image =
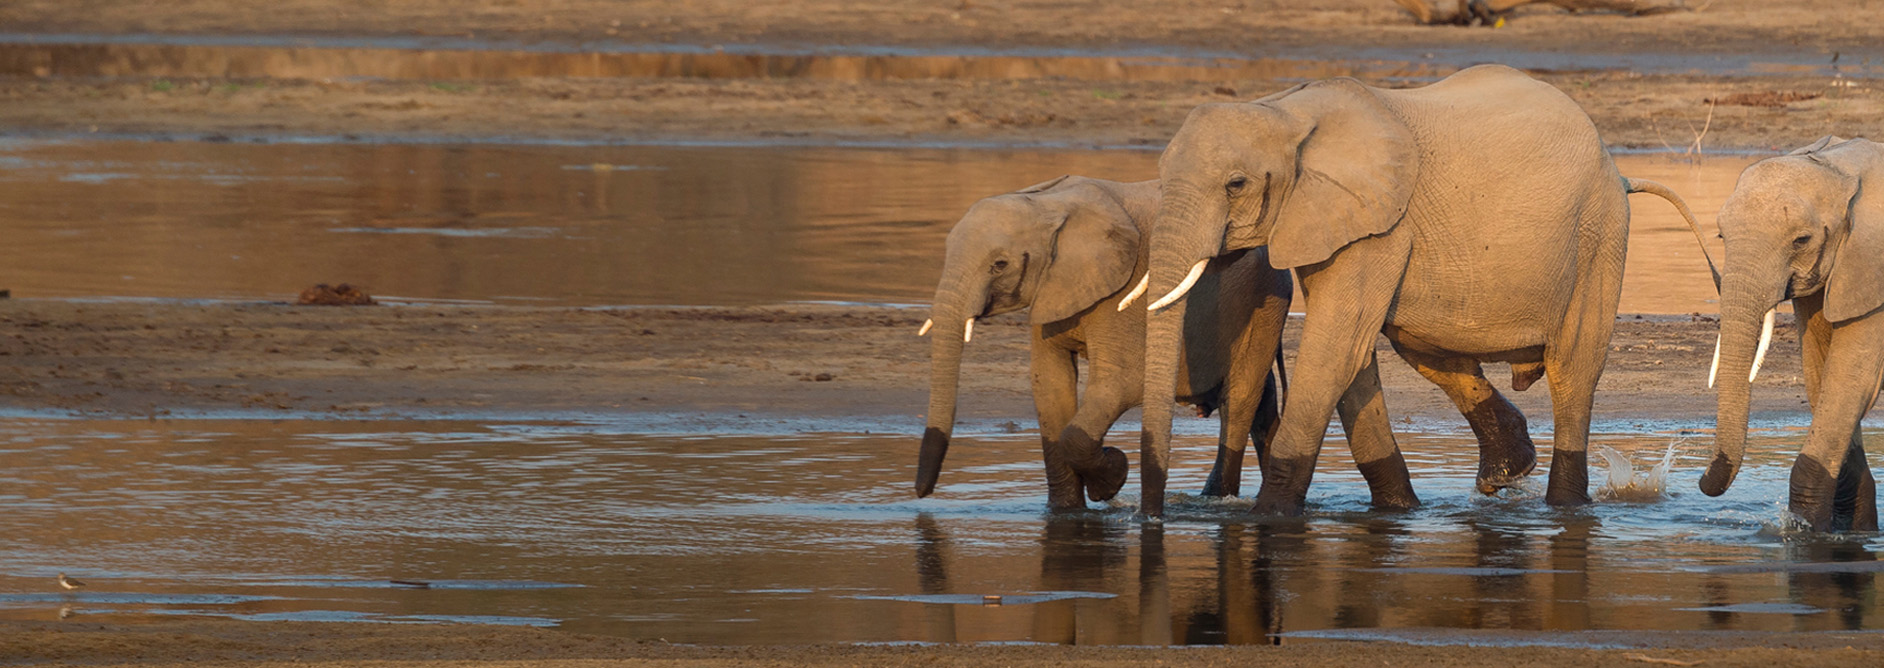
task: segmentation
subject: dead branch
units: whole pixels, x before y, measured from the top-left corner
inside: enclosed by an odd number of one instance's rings
[[[1494,25],[1513,10],[1524,5],[1541,4],[1555,6],[1571,12],[1596,11],[1619,13],[1632,16],[1642,16],[1689,10],[1684,0],[1393,0],[1421,23],[1431,25]]]

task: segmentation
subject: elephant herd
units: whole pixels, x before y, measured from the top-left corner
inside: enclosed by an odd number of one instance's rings
[[[1029,308],[1032,381],[1051,507],[1066,510],[1113,497],[1126,482],[1127,457],[1102,439],[1123,412],[1142,403],[1140,513],[1162,516],[1173,399],[1220,419],[1218,456],[1204,493],[1238,496],[1244,449],[1253,441],[1263,478],[1251,512],[1266,516],[1300,515],[1331,414],[1338,415],[1376,508],[1410,508],[1419,503],[1389,423],[1374,354],[1375,333],[1454,402],[1480,442],[1477,490],[1490,495],[1532,473],[1537,461],[1524,416],[1483,376],[1481,362],[1506,362],[1516,392],[1547,376],[1555,427],[1546,502],[1557,507],[1588,504],[1587,448],[1592,406],[1618,308],[1628,234],[1630,193],[1653,193],[1676,205],[1700,239],[1699,227],[1680,198],[1661,184],[1621,176],[1587,115],[1562,92],[1508,67],[1484,64],[1418,89],[1379,89],[1345,78],[1311,82],[1247,103],[1212,103],[1194,109],[1159,158],[1159,180],[1127,184],[1070,176],[979,201],[949,234],[942,278],[924,334],[933,333],[931,398],[915,486],[920,497],[933,492],[951,436],[961,355],[977,319]],[[1710,381],[1720,383],[1715,455],[1700,485],[1709,496],[1726,492],[1744,453],[1749,387],[1770,342],[1775,306],[1791,298],[1801,327],[1812,426],[1791,473],[1790,509],[1817,530],[1876,530],[1875,483],[1864,458],[1859,427],[1884,377],[1884,144],[1830,137],[1747,168],[1717,219],[1727,253],[1721,265],[1707,258],[1721,296],[1720,340]],[[1305,318],[1292,380],[1283,371],[1280,341],[1296,280],[1300,282]],[[1080,393],[1076,363],[1086,358],[1089,377]]]

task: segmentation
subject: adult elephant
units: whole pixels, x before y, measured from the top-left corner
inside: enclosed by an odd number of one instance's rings
[[[1128,476],[1125,453],[1100,443],[1112,424],[1146,395],[1142,372],[1146,311],[1118,308],[1128,285],[1145,271],[1145,250],[1141,241],[1158,203],[1158,182],[1125,183],[1063,176],[1019,191],[978,201],[949,234],[943,272],[924,333],[934,329],[930,406],[915,483],[919,498],[933,492],[953,429],[962,352],[977,319],[1030,308],[1031,374],[1051,506],[1056,509],[1084,507],[1083,495],[1097,502],[1115,496]],[[1203,416],[1221,409],[1219,455],[1206,494],[1238,495],[1244,450],[1253,435],[1264,444],[1273,432],[1277,407],[1274,377],[1270,375],[1293,290],[1289,272],[1270,268],[1264,250],[1258,249],[1214,259],[1198,278],[1194,307],[1183,325],[1184,355],[1150,395],[1169,411],[1170,397],[1196,406]],[[1078,391],[1077,358],[1087,357],[1090,375],[1083,393]]]
[[[1522,416],[1477,376],[1479,361],[1509,361],[1519,391],[1548,374],[1555,422],[1548,504],[1587,504],[1586,445],[1595,386],[1602,372],[1619,297],[1629,217],[1626,193],[1646,189],[1677,199],[1657,184],[1629,181],[1619,174],[1587,116],[1564,94],[1509,67],[1486,65],[1465,70],[1423,88],[1386,91],[1343,78],[1313,82],[1246,104],[1206,104],[1193,110],[1160,159],[1162,198],[1150,245],[1151,316],[1147,336],[1147,387],[1162,387],[1174,373],[1178,328],[1201,267],[1223,253],[1266,245],[1274,267],[1295,269],[1308,303],[1297,369],[1253,512],[1276,515],[1300,514],[1330,414],[1338,405],[1381,402],[1373,342],[1382,331],[1407,360],[1444,388],[1469,416],[1476,411],[1517,419],[1489,421],[1523,428]],[[1147,482],[1161,482],[1169,445],[1169,410],[1147,405],[1142,440]],[[1530,472],[1530,451],[1497,451],[1482,451],[1480,486],[1496,488]],[[1350,442],[1363,471],[1398,456],[1388,442]]]
[[[1828,137],[1788,155],[1763,160],[1746,168],[1717,218],[1727,254],[1716,280],[1721,290],[1720,338],[1709,383],[1719,382],[1715,457],[1699,483],[1703,492],[1714,497],[1727,491],[1736,475],[1744,453],[1750,386],[1769,345],[1777,305],[1790,298],[1801,329],[1805,381],[1812,419],[1806,443],[1791,469],[1789,508],[1816,529],[1877,530],[1876,485],[1863,451],[1859,422],[1876,400],[1884,374],[1884,262],[1884,145],[1862,139]]]

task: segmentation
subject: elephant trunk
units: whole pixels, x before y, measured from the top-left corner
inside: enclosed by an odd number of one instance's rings
[[[949,444],[955,418],[961,360],[965,345],[971,334],[972,318],[980,312],[985,290],[964,289],[960,280],[946,280],[938,292],[932,311],[931,380],[927,422],[921,445],[915,486],[918,498],[929,496],[934,491]]]
[[[1770,340],[1770,329],[1762,336],[1762,326],[1779,300],[1783,288],[1740,268],[1730,266],[1724,281],[1715,380],[1718,384],[1715,455],[1700,482],[1701,491],[1710,496],[1719,496],[1729,488],[1736,476],[1744,455],[1747,432],[1751,382],[1756,358],[1762,356],[1762,339]]]
[[[1215,215],[1216,225],[1194,193],[1169,183],[1151,237],[1147,294],[1160,296],[1149,308],[1146,332],[1145,379],[1141,439],[1141,480],[1144,490],[1139,510],[1148,517],[1161,515],[1171,433],[1172,408],[1187,305],[1186,292],[1195,281],[1199,264],[1217,255],[1223,232],[1222,214]]]

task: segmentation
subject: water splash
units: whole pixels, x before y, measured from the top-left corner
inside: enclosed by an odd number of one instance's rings
[[[1598,491],[1598,496],[1604,499],[1633,502],[1647,502],[1659,500],[1665,496],[1667,478],[1672,468],[1677,449],[1686,443],[1686,439],[1677,439],[1669,442],[1661,461],[1639,475],[1627,456],[1609,445],[1596,445],[1597,452],[1605,459],[1607,469],[1603,486]]]

